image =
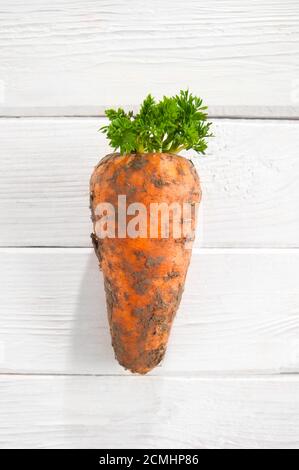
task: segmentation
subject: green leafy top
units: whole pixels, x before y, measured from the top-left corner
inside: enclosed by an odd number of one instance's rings
[[[204,154],[207,147],[206,137],[211,137],[210,130],[211,122],[206,122],[207,118],[206,109],[208,108],[202,105],[202,101],[199,97],[194,96],[186,90],[175,96],[171,97],[164,96],[162,100],[158,102],[150,95],[146,97],[141,106],[139,113],[134,115],[132,111],[126,113],[121,107],[117,110],[109,109],[105,111],[106,115],[110,120],[110,124],[102,127],[100,130],[106,134],[113,148],[125,154],[134,153],[157,152],[164,152],[177,153],[184,149],[188,150],[192,149],[199,153]]]

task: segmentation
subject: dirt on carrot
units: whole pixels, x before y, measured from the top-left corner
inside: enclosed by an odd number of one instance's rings
[[[145,374],[158,365],[164,356],[173,321],[181,300],[191,253],[188,236],[174,237],[172,232],[166,239],[162,235],[162,222],[160,223],[157,237],[150,237],[150,216],[151,204],[165,202],[169,207],[173,202],[183,207],[184,203],[194,206],[201,201],[201,191],[198,175],[191,161],[175,154],[165,152],[151,153],[126,154],[114,153],[106,156],[95,168],[90,181],[90,204],[94,229],[92,240],[103,273],[112,343],[118,362],[128,370],[141,374]],[[126,236],[122,238],[118,237],[119,221],[116,213],[114,229],[116,236],[102,238],[98,236],[97,225],[101,220],[102,215],[98,210],[99,204],[108,203],[117,208],[119,195],[125,196],[127,206],[136,202],[143,204],[147,211],[147,236],[134,238]],[[191,229],[193,234],[195,227],[195,211],[192,211]],[[179,224],[183,226],[183,216]]]

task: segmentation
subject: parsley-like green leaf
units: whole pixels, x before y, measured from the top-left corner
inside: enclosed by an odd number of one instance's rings
[[[199,153],[204,154],[207,147],[207,143],[206,138],[212,136],[210,129],[211,123],[207,121],[207,107],[202,105],[202,100],[198,97],[194,96],[186,90],[175,96],[171,97],[164,96],[162,100],[158,102],[150,95],[147,96],[141,105],[139,113],[134,115],[132,111],[127,113],[121,108],[115,110],[110,108],[105,112],[110,122],[108,125],[102,127],[101,131],[105,133],[112,147],[124,154],[150,152],[164,152],[177,153],[184,149],[188,150],[192,149]]]

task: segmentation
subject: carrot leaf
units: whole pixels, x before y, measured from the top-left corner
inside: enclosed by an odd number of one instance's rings
[[[138,113],[126,112],[121,108],[116,110],[110,109],[105,111],[110,123],[99,129],[106,134],[112,147],[124,154],[150,152],[164,152],[177,153],[185,149],[187,150],[192,149],[199,153],[204,154],[207,147],[207,143],[206,138],[211,137],[210,129],[211,123],[207,121],[208,116],[206,111],[207,107],[203,106],[202,99],[191,94],[188,90],[184,91],[181,90],[179,94],[171,97],[164,96],[162,100],[156,102],[154,98],[149,94],[143,102]]]

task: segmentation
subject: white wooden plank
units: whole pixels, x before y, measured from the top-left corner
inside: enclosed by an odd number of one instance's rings
[[[196,93],[202,94],[209,105],[222,107],[225,114],[254,114],[257,106],[266,116],[281,115],[283,109],[289,108],[289,115],[299,115],[298,69],[299,65],[299,6],[297,0],[253,0],[247,3],[236,0],[184,0],[151,1],[141,0],[122,1],[72,0],[31,0],[26,2],[18,0],[3,0],[1,4],[0,21],[0,70],[2,115],[10,109],[54,107],[59,115],[59,108],[99,106],[122,104],[138,104],[145,94],[151,91],[158,95],[172,93],[183,87],[189,87]]]
[[[193,378],[121,377],[59,377],[1,376],[0,381],[0,409],[1,415],[0,448],[175,448],[199,449],[210,448],[299,448],[299,379],[295,377],[237,379],[233,378],[203,379]]]
[[[152,375],[229,373],[275,373],[299,371],[299,295],[298,290],[299,250],[203,250],[193,255],[182,304],[175,320],[167,355],[162,366],[153,371]],[[115,361],[110,343],[102,278],[94,254],[89,249],[1,249],[0,260],[1,270],[0,277],[0,341],[1,347],[0,372],[21,373],[128,374]]]
[[[0,119],[1,146],[0,171],[1,175],[0,186],[0,246],[90,246],[89,236],[91,229],[88,194],[89,178],[94,166],[109,150],[105,137],[97,131],[105,120],[92,118],[28,118],[24,119]],[[298,157],[299,135],[299,121],[214,120],[213,129],[215,137],[211,141],[207,159],[195,156],[194,160],[202,181],[203,193],[202,211],[197,244],[207,247],[256,246],[298,246],[299,234],[299,162]]]

